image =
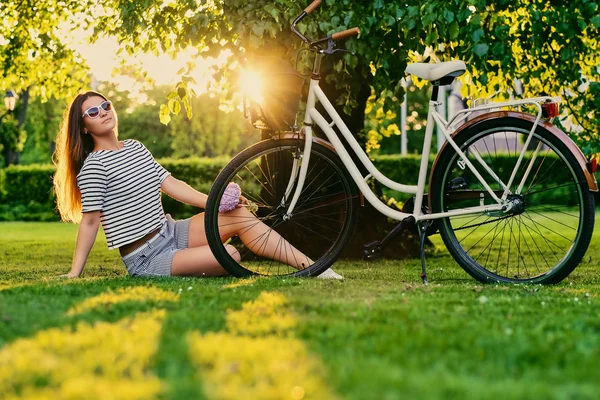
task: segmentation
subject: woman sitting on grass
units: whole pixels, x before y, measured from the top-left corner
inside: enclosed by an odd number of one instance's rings
[[[74,278],[81,275],[101,223],[110,249],[118,248],[129,275],[136,276],[224,276],[228,273],[221,267],[208,246],[204,229],[204,213],[188,219],[176,221],[164,213],[161,201],[161,190],[178,201],[205,209],[207,197],[183,182],[172,177],[140,142],[130,139],[122,141],[117,140],[117,117],[111,102],[104,96],[95,92],[87,92],[76,97],[65,116],[57,141],[54,160],[57,170],[54,179],[57,204],[62,220],[80,223],[71,270],[65,277]],[[245,208],[239,206],[220,215],[221,236],[224,241],[236,235],[250,247],[252,240],[270,229]],[[271,230],[266,243],[254,244],[258,255],[286,263],[299,270],[311,264],[311,260],[284,240],[294,256],[281,260],[280,235]],[[240,256],[235,247],[227,245],[228,252],[238,261]],[[330,269],[319,277],[330,278],[342,278]]]

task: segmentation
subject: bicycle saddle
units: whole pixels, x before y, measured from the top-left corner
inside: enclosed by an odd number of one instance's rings
[[[404,72],[415,75],[420,78],[430,81],[437,81],[447,76],[452,77],[457,77],[463,74],[466,70],[466,64],[462,61],[451,61],[447,62],[442,62],[433,64],[425,63],[417,63],[409,64]]]

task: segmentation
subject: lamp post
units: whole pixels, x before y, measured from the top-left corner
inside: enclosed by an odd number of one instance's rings
[[[14,91],[12,90],[8,90],[4,98],[4,104],[7,111],[8,112],[14,111],[16,104],[16,95]]]
[[[4,104],[7,111],[0,116],[0,124],[4,125],[3,124],[4,118],[9,114],[13,112],[16,106],[16,102],[17,98],[16,93],[12,90],[7,90],[4,99]],[[14,151],[10,149],[4,148],[3,152],[5,164],[8,165],[13,164],[17,164],[19,161],[19,154]],[[3,125],[1,130],[0,128],[0,135],[8,134],[4,130],[5,127]],[[1,139],[5,138],[0,138]]]

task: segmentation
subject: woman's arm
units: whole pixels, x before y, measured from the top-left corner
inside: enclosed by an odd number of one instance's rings
[[[208,196],[194,189],[186,183],[170,176],[168,176],[163,182],[161,186],[162,191],[171,197],[181,202],[201,208],[205,208],[207,199]]]
[[[83,213],[77,236],[75,252],[70,273],[64,276],[71,278],[75,278],[80,276],[83,270],[90,251],[96,239],[96,238],[100,223],[100,211],[89,212]]]

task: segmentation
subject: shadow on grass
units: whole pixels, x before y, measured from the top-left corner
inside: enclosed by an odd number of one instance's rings
[[[0,290],[0,334],[0,350],[16,340],[35,337],[37,333],[54,328],[74,329],[80,322],[90,325],[99,322],[114,323],[137,314],[155,309],[161,309],[166,311],[151,368],[159,379],[165,383],[165,397],[170,398],[203,398],[202,385],[191,362],[186,336],[192,332],[203,334],[209,332],[219,332],[224,329],[227,310],[241,308],[242,304],[255,299],[262,292],[301,284],[299,279],[258,279],[242,280],[230,278],[204,279],[182,278],[161,278],[147,279],[121,277],[117,278],[85,278],[77,281],[57,280],[34,284],[25,282]]]
[[[154,278],[150,279],[125,277],[109,278],[94,277],[77,280],[66,280],[52,279],[44,282],[30,283],[23,281],[0,290],[0,347],[20,338],[33,336],[39,331],[51,328],[74,326],[79,322],[92,323],[98,321],[113,322],[128,316],[155,308],[163,308],[167,310],[169,327],[165,334],[174,339],[182,333],[181,328],[205,331],[218,331],[223,325],[225,311],[230,308],[236,308],[246,301],[252,300],[262,290],[277,289],[281,284],[289,286],[289,282],[283,283],[277,280],[259,280],[250,286],[229,290],[225,287],[236,281],[232,278],[199,279],[189,278]],[[87,300],[105,293],[115,293],[125,288],[152,287],[179,295],[178,303],[149,299],[128,300],[112,304],[101,304],[88,311],[71,316],[67,314],[69,310]]]

